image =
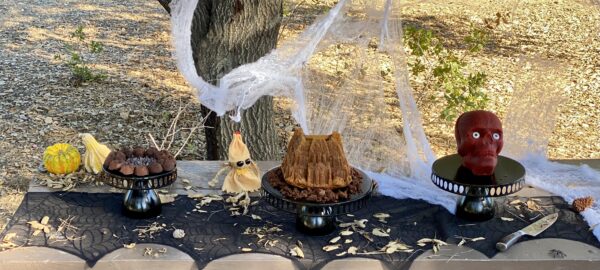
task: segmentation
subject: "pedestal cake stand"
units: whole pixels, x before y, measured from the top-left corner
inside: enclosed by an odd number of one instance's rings
[[[143,177],[133,176],[126,176],[112,172],[103,167],[103,172],[100,177],[103,182],[114,187],[127,190],[124,197],[122,209],[124,215],[133,218],[148,218],[160,215],[161,211],[161,202],[159,197],[155,190],[172,184],[177,178],[177,170],[176,168],[171,171]]]
[[[268,180],[268,175],[280,167],[276,167],[266,172],[262,178],[262,194],[268,203],[274,207],[282,210],[296,214],[296,226],[299,231],[311,235],[328,235],[336,229],[336,216],[353,212],[358,210],[364,206],[370,198],[374,189],[374,182],[363,172],[357,169],[363,178],[360,193],[352,195],[349,200],[333,203],[319,203],[296,201],[285,198],[278,190],[272,187]]]
[[[431,179],[436,186],[444,190],[455,194],[462,195],[457,202],[457,206],[456,215],[461,218],[472,221],[483,221],[488,220],[494,217],[495,210],[493,197],[505,196],[521,190],[525,182],[525,168],[518,162],[512,159],[502,156],[498,156],[497,164],[494,174],[490,176],[476,176],[472,174],[470,170],[462,166],[461,157],[457,154],[441,157],[433,163]]]

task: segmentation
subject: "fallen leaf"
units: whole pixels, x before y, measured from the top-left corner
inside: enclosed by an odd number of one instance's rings
[[[297,246],[293,246],[295,247],[290,250],[290,255],[293,256],[300,258],[304,258],[304,254],[301,248]]]
[[[253,214],[251,215],[252,219],[257,220],[262,220],[262,218],[260,216]]]
[[[509,217],[501,217],[501,220],[506,221],[514,221],[514,219]]]
[[[366,219],[360,219],[362,220],[355,221],[355,224],[359,227],[364,229],[365,227],[366,229],[366,223],[369,221]]]
[[[537,203],[536,202],[532,200],[528,200],[526,204],[527,204],[528,209],[532,210],[533,211],[538,211],[542,209],[537,205]]]
[[[478,237],[476,238],[470,239],[470,241],[474,242],[484,240],[486,239],[483,237]]]
[[[348,236],[353,234],[355,232],[348,230],[343,230],[345,231],[341,231],[340,234],[340,235],[344,236]]]
[[[419,244],[424,244],[433,242],[433,240],[429,238],[423,238],[419,240],[416,242]]]
[[[466,243],[466,241],[463,237],[461,240],[457,245],[457,246],[461,246]]]
[[[335,255],[338,256],[338,257],[346,255],[348,253],[345,251],[342,252]]]
[[[9,233],[4,236],[3,241],[7,242],[12,240],[15,236],[16,237],[17,234],[13,232],[14,233]]]
[[[390,246],[386,248],[385,251],[387,254],[391,254],[397,251],[398,249],[398,247],[396,246]]]
[[[11,241],[11,240],[16,237],[17,234],[15,233],[7,233],[3,238],[1,243],[0,244],[0,249],[8,249],[17,247],[19,246]]]
[[[339,224],[339,227],[344,228],[352,226],[356,226],[360,228],[366,228],[366,223],[369,221],[366,219],[363,219],[359,220],[354,220],[353,222],[343,223]]]
[[[354,246],[352,246],[348,248],[347,252],[350,254],[355,255],[357,252],[358,248]]]
[[[188,197],[188,198],[192,199],[196,199],[204,197],[204,194],[200,193],[191,193],[187,195]]]
[[[379,228],[376,228],[372,230],[372,234],[376,236],[383,237],[389,237],[389,234],[384,231],[383,230]]]
[[[514,200],[509,203],[510,205],[514,205],[517,204],[522,203],[522,201],[518,199],[517,199],[515,200]]]
[[[372,216],[376,218],[377,218],[379,222],[383,223],[387,223],[386,218],[389,218],[390,216],[389,214],[385,213],[377,213]]]
[[[126,244],[122,245],[125,247],[123,248],[131,249],[135,247],[136,245],[136,243],[129,243],[131,244]]]
[[[352,243],[354,241],[351,239],[347,239],[343,242],[346,244]]]
[[[242,248],[241,250],[244,252],[249,252],[253,250],[250,248]]]
[[[175,196],[176,198],[177,194],[158,194],[161,202],[161,204],[166,204],[171,203],[175,201]]]
[[[340,240],[341,238],[342,237],[339,236],[335,237],[329,241],[329,243],[334,244]]]
[[[412,252],[413,250],[408,246],[404,244],[397,241],[391,241],[382,248],[379,250],[389,254],[391,254],[395,252]]]
[[[51,228],[50,225],[45,225],[48,223],[50,217],[44,216],[41,221],[47,223],[45,224],[43,224],[35,220],[33,221],[27,222],[34,231],[33,231],[32,235],[35,236],[39,235],[42,231],[46,233],[49,233]]]
[[[433,243],[440,246],[444,246],[449,245],[445,242],[437,239],[433,239]]]
[[[337,244],[333,245],[328,245],[323,247],[322,249],[327,252],[335,250],[340,248],[340,244]]]
[[[29,224],[32,229],[41,230],[43,227],[44,226],[37,221],[31,221],[26,223]]]
[[[377,213],[372,216],[379,219],[382,218],[386,218],[390,217],[390,215],[386,213]]]

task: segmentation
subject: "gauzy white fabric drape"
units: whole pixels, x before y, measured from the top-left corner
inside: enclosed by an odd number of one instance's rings
[[[232,112],[231,121],[240,121],[242,112],[264,95],[285,97],[293,102],[292,114],[299,125],[309,134],[327,134],[337,130],[342,134],[348,159],[353,165],[365,170],[379,183],[379,193],[399,198],[422,199],[454,212],[456,197],[435,187],[430,180],[431,165],[436,158],[423,131],[421,118],[409,84],[403,44],[399,1],[385,0],[342,0],[297,37],[288,41],[255,62],[239,66],[221,78],[217,85],[210,84],[197,74],[193,61],[191,43],[191,23],[197,0],[176,0],[171,3],[172,36],[177,67],[192,87],[196,89],[201,103],[221,116]],[[514,150],[524,148],[511,147],[507,139],[526,140],[527,136],[536,136],[534,142],[538,144],[545,142],[535,127],[518,130],[518,121],[526,112],[512,110],[505,134],[508,145],[505,153],[520,160],[526,166],[528,183],[561,196],[570,202],[576,197],[592,196],[600,200],[600,172],[587,168],[549,162],[540,152],[518,153]],[[591,226],[600,222],[600,207],[597,203],[582,214]],[[554,121],[553,116],[538,113],[531,108],[526,118],[534,121],[546,115],[545,123]],[[593,233],[600,239],[600,226],[596,226]],[[553,111],[557,104],[542,105]],[[511,132],[519,130],[519,137],[510,137]]]

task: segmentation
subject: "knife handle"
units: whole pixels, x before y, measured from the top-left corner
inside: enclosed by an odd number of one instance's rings
[[[499,242],[496,243],[496,248],[501,251],[505,251],[506,250],[511,246],[518,241],[518,239],[522,237],[525,233],[519,230],[502,238]]]

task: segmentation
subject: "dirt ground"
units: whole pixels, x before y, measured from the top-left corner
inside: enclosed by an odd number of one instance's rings
[[[198,102],[177,69],[171,55],[169,17],[157,1],[122,1],[30,0],[25,1],[3,1],[0,7],[0,228],[5,224],[18,205],[30,180],[49,180],[49,175],[37,172],[44,148],[56,142],[71,142],[83,151],[83,146],[77,137],[78,133],[89,132],[112,147],[145,143],[150,132],[160,139],[179,106],[188,106],[180,127],[191,127],[200,119]],[[461,52],[460,42],[472,24],[482,25],[499,14],[506,15],[507,21],[490,30],[493,38],[480,55],[469,58],[469,70],[485,70],[490,80],[484,90],[491,98],[490,108],[503,116],[514,94],[528,88],[543,91],[545,86],[531,82],[537,78],[553,81],[549,74],[567,79],[562,88],[558,119],[549,143],[548,156],[552,158],[600,158],[600,6],[592,1],[553,0],[503,1],[436,0],[432,1],[405,1],[403,12],[406,23],[430,29],[443,38],[446,45]],[[331,0],[286,0],[282,39],[292,38],[337,1]],[[435,152],[440,156],[455,150],[451,124],[438,119],[439,111],[433,103],[419,102],[426,131]],[[92,70],[102,72],[107,77],[100,82],[77,84],[65,62],[69,59],[67,46],[81,53]],[[195,134],[179,159],[202,159],[204,144],[202,136]],[[282,140],[288,133],[292,124],[288,115],[277,106],[277,122]],[[104,44],[102,53],[91,54],[87,48],[92,40]],[[81,25],[86,38],[82,42],[71,34]],[[186,135],[184,131],[174,142],[173,149],[178,149]],[[419,85],[413,81],[413,86],[418,93]]]

